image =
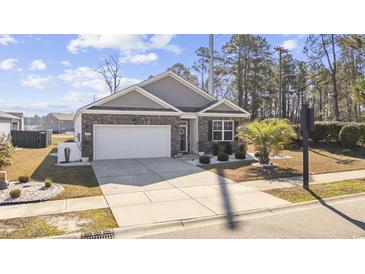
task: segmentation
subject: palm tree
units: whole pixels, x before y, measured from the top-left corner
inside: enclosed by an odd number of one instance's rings
[[[290,143],[292,139],[298,135],[288,120],[280,119],[267,119],[262,121],[255,121],[247,125],[239,127],[237,136],[245,142],[248,143],[253,144],[255,148],[260,154],[259,158],[260,164],[269,164],[270,158],[270,154],[279,152],[283,147],[286,144]]]

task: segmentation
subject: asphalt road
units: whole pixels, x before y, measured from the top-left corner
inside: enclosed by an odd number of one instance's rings
[[[365,197],[338,201],[336,202],[319,204],[318,206],[313,206],[295,211],[278,213],[272,215],[244,220],[236,223],[235,229],[228,228],[226,224],[213,225],[195,228],[186,228],[183,230],[147,236],[143,238],[161,238],[165,239],[194,238],[192,239],[239,238],[289,238],[293,239],[304,238],[365,238]]]

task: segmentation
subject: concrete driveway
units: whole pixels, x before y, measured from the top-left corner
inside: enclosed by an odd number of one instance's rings
[[[147,224],[193,218],[203,217],[240,211],[256,209],[288,204],[288,202],[232,181],[216,174],[188,164],[181,160],[170,158],[148,158],[142,159],[100,160],[92,162],[92,167],[105,197],[120,227]]]

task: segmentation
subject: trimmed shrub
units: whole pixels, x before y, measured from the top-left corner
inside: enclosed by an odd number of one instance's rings
[[[29,182],[29,176],[20,176],[19,175],[18,180],[20,183],[25,183]]]
[[[199,162],[202,164],[209,164],[210,162],[210,157],[206,155],[201,156],[199,158]]]
[[[216,143],[213,143],[212,148],[214,157],[215,156],[217,156],[220,150],[220,146]]]
[[[45,187],[47,188],[51,187],[53,183],[51,179],[46,179],[45,182]]]
[[[315,143],[324,142],[329,143],[333,142],[337,142],[338,140],[339,133],[341,129],[345,124],[340,122],[315,122],[315,124],[314,131],[310,133],[310,137],[313,141]]]
[[[340,152],[345,155],[351,154],[352,150],[350,149],[344,149]]]
[[[360,136],[361,134],[360,140],[359,140],[361,144],[365,144],[365,125],[364,123],[360,123],[362,124],[359,124],[360,132]]]
[[[223,150],[226,154],[231,155],[232,153],[232,144],[229,142],[225,143],[223,143],[222,142],[221,147],[223,147]]]
[[[11,198],[15,199],[20,197],[21,193],[21,189],[14,189],[10,191],[9,194]]]
[[[338,137],[340,142],[343,147],[348,148],[355,148],[357,144],[360,140],[362,136],[361,135],[361,131],[360,127],[356,124],[348,124],[343,127],[339,133]]]
[[[247,144],[246,143],[241,143],[243,144],[240,144],[238,153],[239,152],[246,154],[247,152]]]
[[[229,157],[229,155],[227,153],[223,152],[219,152],[217,157],[218,161],[228,161]]]
[[[11,160],[14,154],[15,150],[14,148],[7,137],[3,134],[0,133],[0,170],[4,170],[2,169],[11,165]]]
[[[235,154],[235,158],[238,159],[245,159],[246,157],[246,153],[242,152],[236,152]]]

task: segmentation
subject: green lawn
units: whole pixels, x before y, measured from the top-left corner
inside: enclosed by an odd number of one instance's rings
[[[91,210],[67,213],[23,218],[0,220],[0,238],[7,239],[17,239],[36,238],[53,236],[73,233],[104,230],[118,227],[116,222],[110,210],[111,209],[94,209],[96,210]]]
[[[310,185],[310,191],[306,190],[301,187],[291,187],[274,189],[263,191],[269,194],[288,201],[293,203],[297,203],[309,201],[324,198],[336,197],[339,196],[364,192],[365,192],[365,178],[360,180],[349,180],[332,183],[316,184]]]

